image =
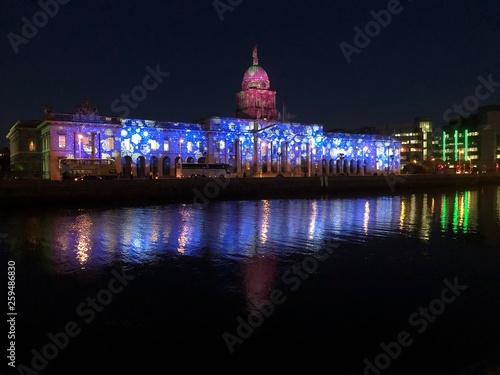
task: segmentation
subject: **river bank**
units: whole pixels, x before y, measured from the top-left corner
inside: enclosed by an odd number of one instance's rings
[[[0,186],[0,204],[3,210],[10,208],[73,208],[119,206],[132,206],[158,204],[181,203],[204,205],[216,200],[230,200],[318,198],[346,196],[381,195],[389,195],[440,190],[444,192],[459,189],[472,189],[490,185],[500,185],[500,174],[480,174],[478,175],[399,175],[377,176],[328,176],[297,178],[280,177],[276,178],[236,178],[223,180],[215,179],[154,179],[112,180],[68,182],[34,180],[12,181],[1,181]]]

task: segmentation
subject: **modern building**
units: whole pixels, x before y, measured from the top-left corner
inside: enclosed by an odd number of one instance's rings
[[[479,107],[477,112],[466,117],[460,117],[452,120],[443,127],[439,142],[439,148],[435,155],[446,167],[463,173],[472,171],[475,167],[479,171],[498,171],[500,159],[500,105],[491,105],[487,106]]]
[[[401,144],[400,153],[400,165],[401,169],[410,164],[416,164],[421,165],[432,160],[434,147],[437,145],[433,142],[433,122],[431,117],[416,117],[414,122],[391,124],[387,124],[359,129],[359,133],[370,133],[393,137],[397,139]]]
[[[266,71],[259,65],[256,47],[253,52],[253,64],[244,74],[241,91],[236,95],[236,118],[211,117],[189,123],[169,122],[141,119],[127,119],[102,115],[87,100],[72,113],[56,113],[47,108],[43,120],[31,123],[17,122],[7,136],[11,144],[16,163],[23,163],[32,158],[44,179],[57,180],[61,178],[59,170],[60,160],[68,158],[82,158],[115,159],[118,170],[126,176],[144,177],[151,172],[162,177],[179,177],[180,162],[228,163],[236,174],[258,177],[275,176],[279,174],[286,176],[312,176],[316,174],[351,174],[398,173],[400,169],[400,143],[395,137],[376,134],[354,134],[324,131],[323,125],[286,122],[281,120],[281,115],[276,109],[276,92],[270,90],[270,82]]]

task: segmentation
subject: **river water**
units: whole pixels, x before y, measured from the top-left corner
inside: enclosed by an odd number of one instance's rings
[[[482,374],[496,366],[500,349],[500,186],[475,190],[351,198],[214,202],[202,207],[184,204],[99,210],[95,209],[21,212],[0,218],[0,242],[2,268],[15,261],[15,323],[3,323],[16,335],[14,340],[3,340],[7,350],[14,341],[16,369],[8,366],[5,357],[3,367],[10,374],[142,374],[213,369],[223,373],[245,370],[290,370],[327,371],[332,374]]]

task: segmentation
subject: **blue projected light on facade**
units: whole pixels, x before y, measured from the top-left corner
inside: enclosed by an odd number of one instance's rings
[[[167,159],[185,162],[194,162],[227,163],[233,167],[235,172],[259,169],[261,173],[293,172],[310,174],[319,173],[358,173],[400,171],[400,142],[394,138],[368,134],[326,133],[321,125],[238,119],[213,117],[198,123],[177,123],[127,119],[122,120],[122,129],[120,133],[121,156],[130,158],[132,165],[139,163],[143,160],[146,165],[153,160]]]

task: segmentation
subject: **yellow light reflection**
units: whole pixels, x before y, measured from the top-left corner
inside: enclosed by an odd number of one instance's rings
[[[416,202],[416,195],[412,194],[410,198],[410,204],[408,226],[410,228],[415,228],[417,224],[417,217],[416,213],[417,209]]]
[[[430,238],[431,232],[431,228],[432,224],[430,219],[431,217],[428,211],[428,195],[424,193],[423,197],[422,206],[421,204],[422,210],[422,216],[420,228],[419,238],[423,240],[429,240]]]
[[[77,231],[76,236],[77,245],[76,252],[76,257],[78,261],[82,266],[86,263],[89,258],[89,252],[91,249],[90,229],[92,225],[92,221],[90,219],[87,215],[81,215],[77,220],[76,227]]]
[[[401,231],[404,230],[405,223],[406,205],[404,200],[401,200],[400,218],[399,223],[399,228]]]
[[[458,223],[460,228],[463,228],[464,220],[464,196],[462,192],[458,198],[459,215],[459,219]]]

